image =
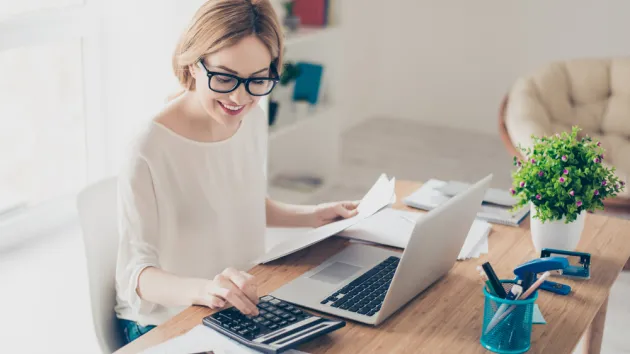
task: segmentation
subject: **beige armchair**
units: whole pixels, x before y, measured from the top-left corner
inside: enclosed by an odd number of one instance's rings
[[[601,141],[602,145],[606,150],[604,162],[617,168],[616,174],[627,183],[630,175],[630,58],[589,58],[554,62],[548,64],[518,79],[505,97],[501,105],[499,115],[499,129],[503,140],[510,153],[516,156],[520,155],[515,146],[531,147],[531,134],[539,136],[563,132],[570,132],[573,125],[581,127],[583,133]],[[630,194],[629,188],[616,198],[605,201],[606,206],[630,209]]]

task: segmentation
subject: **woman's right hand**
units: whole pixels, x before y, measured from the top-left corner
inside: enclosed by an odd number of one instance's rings
[[[226,268],[223,272],[215,276],[212,281],[208,281],[203,284],[197,304],[206,306],[212,308],[221,308],[228,302],[238,309],[241,312],[246,315],[257,316],[259,312],[257,307],[258,299],[257,285],[254,277],[248,273],[231,268]]]

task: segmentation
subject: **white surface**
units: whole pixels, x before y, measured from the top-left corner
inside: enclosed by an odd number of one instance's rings
[[[78,207],[84,242],[87,265],[93,322],[93,326],[103,353],[111,353],[121,347],[124,343],[120,333],[114,309],[116,302],[115,275],[118,246],[118,239],[116,207],[117,197],[117,184],[115,178],[111,178],[88,187],[78,196]]]
[[[229,354],[246,353],[257,354],[258,352],[238,343],[203,325],[198,325],[186,333],[140,353],[143,354],[186,354],[206,352],[211,351],[215,354]],[[284,353],[293,354],[306,353],[296,350],[289,350]]]
[[[288,32],[286,38],[285,42],[285,46],[289,47],[298,44],[309,44],[313,45],[315,41],[322,39],[321,36],[332,35],[338,35],[338,29],[334,27],[326,27],[322,28],[318,27],[301,27],[295,32]]]
[[[536,214],[536,209],[532,204],[530,215],[530,225],[532,240],[535,248],[538,253],[544,248],[558,249],[571,251],[575,250],[580,240],[582,232],[584,228],[585,218],[586,213],[584,210],[573,223],[566,224],[563,216],[562,220],[547,221],[543,224],[540,219],[534,217]]]
[[[270,248],[264,256],[258,258],[257,263],[266,263],[295,252],[314,244],[334,235],[368,217],[395,201],[395,178],[389,179],[383,173],[362,199],[357,209],[359,213],[353,217],[335,222],[316,228],[307,231],[306,233],[294,238],[289,239]]]
[[[386,208],[353,226],[339,233],[339,236],[347,237],[356,240],[401,248],[405,248],[415,225],[416,221],[421,219],[424,214],[416,212],[398,210],[390,208]],[[491,225],[485,221],[475,220],[470,229],[467,237],[458,256],[458,260],[473,258],[477,258],[482,254],[488,253],[488,246],[487,237],[491,229]]]
[[[367,116],[401,118],[457,128],[497,134],[496,126],[497,112],[501,99],[517,76],[553,59],[618,55],[627,55],[627,35],[630,31],[627,15],[630,11],[630,2],[617,0],[590,1],[586,0],[560,0],[554,1],[536,0],[512,2],[497,0],[479,2],[460,0],[436,1],[410,1],[396,0],[385,3],[377,0],[342,0],[343,20],[348,32],[344,41],[347,45],[347,81],[352,84],[352,109]]]

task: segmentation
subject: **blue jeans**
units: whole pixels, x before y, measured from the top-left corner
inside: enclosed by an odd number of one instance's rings
[[[127,344],[150,331],[151,330],[157,326],[151,325],[143,326],[134,321],[131,321],[123,319],[118,319],[119,325],[124,338],[125,344]]]

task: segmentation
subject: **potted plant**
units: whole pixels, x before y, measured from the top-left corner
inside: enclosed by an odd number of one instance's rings
[[[301,21],[300,17],[296,16],[293,11],[294,7],[294,0],[288,0],[283,3],[285,10],[284,25],[291,31],[296,31],[300,25]]]
[[[285,106],[291,99],[291,89],[289,85],[296,80],[300,73],[299,67],[293,62],[288,61],[284,64],[282,73],[279,82],[279,87],[275,88],[269,102],[269,124],[270,126],[274,124],[277,115],[284,101]]]
[[[624,183],[615,176],[615,167],[609,168],[603,164],[605,156],[601,143],[587,136],[578,139],[579,127],[573,127],[570,134],[566,132],[548,137],[533,137],[533,148],[518,148],[526,159],[522,161],[515,157],[514,164],[518,169],[512,173],[513,185],[510,191],[518,200],[515,209],[522,207],[530,203],[531,232],[533,243],[537,251],[547,248],[575,250],[580,239],[584,225],[585,213],[604,208],[603,199],[615,196],[624,189]]]

